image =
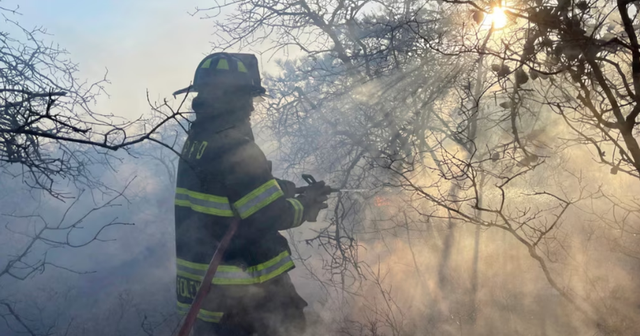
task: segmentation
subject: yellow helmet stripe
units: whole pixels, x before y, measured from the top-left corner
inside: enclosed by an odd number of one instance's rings
[[[223,58],[221,59],[220,59],[216,68],[217,69],[229,70],[229,65],[227,60]]]
[[[202,65],[201,68],[209,68],[211,64],[211,59],[207,59]]]
[[[244,72],[247,73],[247,70],[244,64],[240,61],[237,62],[238,67],[238,71],[240,72]]]

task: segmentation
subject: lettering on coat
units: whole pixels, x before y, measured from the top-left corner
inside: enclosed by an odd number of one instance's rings
[[[176,286],[177,294],[182,297],[187,298],[194,299],[198,290],[200,286],[201,282],[194,280],[178,277],[177,279]]]
[[[207,141],[198,142],[200,141],[194,141],[192,142],[186,141],[183,148],[181,155],[182,155],[183,159],[189,159],[193,157],[195,151],[195,158],[200,159],[203,155],[208,145]]]

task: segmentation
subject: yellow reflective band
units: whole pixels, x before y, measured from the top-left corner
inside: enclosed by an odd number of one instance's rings
[[[276,264],[282,260],[290,256],[289,252],[287,251],[282,252],[282,253],[268,261],[258,265],[247,268],[247,272],[251,272],[263,270]]]
[[[245,72],[246,74],[247,70],[245,66],[241,61],[238,61],[237,63],[238,67],[238,71],[241,72]]]
[[[214,312],[202,309],[198,313],[198,319],[208,322],[215,323],[219,323],[225,313],[221,312]],[[178,310],[177,308],[179,314],[183,315],[187,314],[191,306],[190,304],[185,304],[177,301]]]
[[[220,313],[221,315],[219,316],[209,316],[204,314],[203,315],[201,311],[198,315],[198,319],[199,319],[206,322],[215,323],[219,323],[222,317],[222,315],[224,313]]]
[[[175,196],[175,205],[184,207],[188,207],[195,211],[207,214],[226,217],[233,217],[233,213],[231,207],[227,198],[219,196],[201,193],[182,188],[177,188]]]
[[[271,279],[295,267],[288,251],[284,251],[279,255],[264,263],[243,269],[237,266],[225,265],[219,266],[212,282],[213,284],[224,285],[240,285],[261,283]],[[180,277],[197,281],[202,281],[209,265],[189,262],[178,258],[177,263],[177,275]]]
[[[220,59],[216,68],[216,69],[229,70],[229,68],[228,61],[225,59]]]
[[[185,188],[176,188],[176,193],[185,194],[187,194],[192,197],[195,198],[209,201],[221,203],[227,203],[228,205],[228,199],[227,197],[212,195],[189,190]]]
[[[257,188],[234,203],[234,207],[238,210],[241,218],[245,219],[269,204],[278,198],[284,195],[280,187],[275,179],[273,179],[268,181],[261,186]]]
[[[222,265],[218,266],[217,271],[224,272],[239,272],[254,273],[263,270],[272,266],[284,259],[290,257],[289,251],[284,251],[277,256],[263,263],[246,268],[246,270],[236,266],[226,265]],[[190,262],[183,259],[177,258],[178,271],[184,270],[185,274],[199,275],[204,276],[209,265],[205,264]]]
[[[211,64],[211,59],[207,59],[203,64],[201,67],[202,68],[209,68]]]
[[[180,271],[177,271],[177,275],[181,277],[197,281],[201,282],[205,276],[193,274],[188,272],[182,271],[178,270]]]
[[[206,271],[208,267],[208,264],[202,264],[190,262],[179,258],[177,258],[177,265],[198,270],[204,270]]]
[[[288,261],[278,268],[270,273],[253,278],[244,279],[228,278],[218,278],[214,277],[213,284],[222,285],[246,285],[262,283],[267,281],[291,269],[295,266],[293,261]]]
[[[302,223],[304,208],[302,204],[297,199],[293,198],[290,198],[286,200],[291,203],[294,209],[294,215],[293,226],[297,226],[301,224]]]

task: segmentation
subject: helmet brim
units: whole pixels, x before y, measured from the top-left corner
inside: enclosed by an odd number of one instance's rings
[[[198,91],[194,85],[191,85],[187,87],[176,91],[173,94],[174,97],[178,95],[185,94],[185,93],[198,92]],[[255,91],[253,95],[255,97],[267,97],[272,98],[266,93],[266,89],[262,87],[258,87]]]
[[[174,92],[173,94],[174,98],[175,96],[190,92],[196,92],[193,85],[191,85],[186,88],[181,89]]]

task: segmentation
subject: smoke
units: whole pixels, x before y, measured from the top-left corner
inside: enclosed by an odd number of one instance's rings
[[[435,156],[424,155],[407,171],[413,186],[402,185],[393,192],[383,191],[378,194],[390,200],[383,207],[368,195],[353,196],[349,201],[369,204],[363,211],[342,226],[357,243],[352,254],[358,257],[348,265],[343,264],[345,256],[311,240],[320,232],[334,239],[335,221],[332,205],[327,213],[327,222],[307,224],[289,237],[300,258],[293,274],[296,287],[310,303],[307,313],[312,317],[309,335],[581,335],[585,334],[632,335],[640,320],[637,250],[638,238],[638,199],[634,194],[637,178],[611,174],[609,167],[596,164],[591,148],[570,142],[572,131],[560,117],[544,106],[533,107],[534,113],[523,117],[519,124],[521,140],[537,155],[527,157],[513,150],[491,150],[512,139],[509,120],[500,125],[500,107],[492,103],[482,107],[487,118],[480,121],[477,143],[484,144],[469,159],[475,170],[453,191],[455,202],[448,198],[453,177],[462,175],[468,167],[452,165],[447,180],[437,173]],[[313,111],[328,119],[334,110],[344,127],[357,117],[359,108],[375,111],[381,102],[378,88],[383,87],[388,92],[401,91],[404,86],[388,87],[389,78],[382,83],[369,83],[340,99],[326,104],[342,107],[337,111],[330,108]],[[436,154],[441,163],[464,162],[464,152],[457,143],[431,143],[442,147]],[[457,107],[444,99],[438,103],[439,112],[445,115]],[[402,116],[404,112],[393,108],[384,109],[387,113]],[[341,171],[337,169],[333,171],[339,181]],[[477,203],[488,212],[474,209]],[[451,246],[445,249],[448,238]]]
[[[513,140],[510,124],[498,99],[482,104],[476,143],[483,144],[470,151],[450,139],[459,129],[442,136],[443,123],[460,127],[472,107],[459,105],[462,70],[472,64],[464,57],[455,62],[439,59],[392,73],[384,79],[353,87],[353,77],[322,74],[315,82],[326,81],[336,95],[317,104],[325,91],[301,80],[327,60],[298,62],[287,71],[297,74],[290,82],[308,84],[308,90],[297,101],[310,116],[299,134],[257,134],[278,175],[300,181],[295,175],[308,168],[327,174],[317,178],[363,182],[359,187],[376,189],[371,193],[335,196],[321,222],[305,224],[288,235],[298,260],[291,274],[298,291],[307,302],[308,335],[594,335],[634,335],[640,322],[640,291],[638,253],[640,226],[637,179],[622,174],[612,175],[610,168],[594,163],[595,151],[574,141],[575,133],[551,110],[532,104],[518,121],[521,141],[536,155],[536,159],[505,145]],[[170,335],[174,309],[173,196],[172,172],[162,165],[170,160],[162,159],[126,157],[115,173],[95,170],[105,183],[117,191],[133,180],[118,208],[107,209],[83,222],[86,229],[73,239],[82,240],[113,219],[137,224],[106,231],[104,238],[113,241],[96,243],[81,249],[57,249],[51,252],[52,261],[93,274],[76,274],[50,267],[40,276],[21,283],[2,284],[2,298],[14,301],[31,317],[45,315],[44,324],[71,325],[71,335],[145,334],[144,321],[159,327],[150,334]],[[114,57],[129,65],[115,73],[114,85],[136,77],[136,87],[144,89],[147,82],[162,83],[154,92],[170,92],[188,82],[200,54],[170,47],[158,57],[147,47]],[[48,220],[58,220],[69,204],[44,200],[19,188],[20,182],[2,179],[2,211],[43,212]],[[107,110],[147,109],[145,102],[132,98],[140,93],[118,84],[125,101],[100,106]],[[204,38],[170,30],[162,18],[162,29],[149,45],[162,45],[170,33],[170,44]],[[10,255],[29,241],[23,235],[0,234],[0,254]],[[339,158],[367,157],[346,180]],[[87,194],[71,217],[78,217],[105,199]],[[349,143],[337,132],[374,145],[356,154],[346,151]],[[417,93],[425,96],[422,116],[415,117],[410,101]],[[191,58],[177,67],[167,66],[168,59],[180,59],[175,50]],[[73,54],[89,53],[84,40],[71,45]],[[413,161],[413,166],[384,166],[389,161]],[[305,153],[287,152],[299,142]],[[477,210],[478,201],[484,209],[506,209],[502,212]],[[24,227],[26,233],[38,222],[29,220]],[[335,213],[352,211],[338,222]],[[364,122],[371,119],[382,123],[375,128]],[[394,184],[385,190],[376,179]],[[36,306],[56,302],[43,311]],[[397,176],[403,172],[413,186]],[[3,325],[0,334],[14,333]],[[44,295],[52,287],[61,293]],[[44,250],[37,250],[32,258],[38,259]],[[129,38],[124,45],[131,49],[133,39]],[[140,152],[159,154],[148,147]],[[420,125],[408,134],[407,126]],[[103,68],[91,69],[99,77]],[[500,90],[492,88],[486,92],[492,95]],[[104,58],[93,64],[109,64]],[[435,75],[427,69],[442,69]],[[282,138],[287,144],[277,150]],[[101,57],[114,58],[107,51]],[[296,169],[284,169],[293,162]],[[433,119],[436,112],[443,122]],[[504,224],[503,214],[512,225]],[[385,158],[384,151],[395,154]]]

